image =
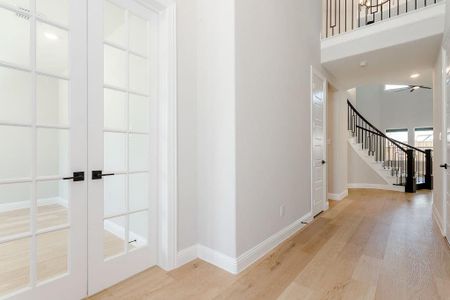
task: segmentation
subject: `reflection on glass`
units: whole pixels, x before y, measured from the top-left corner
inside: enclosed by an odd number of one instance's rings
[[[148,83],[147,60],[134,55],[130,55],[129,60],[129,78],[130,90],[144,94],[148,94]]]
[[[69,131],[65,129],[55,129],[39,128],[37,131],[37,172],[38,176],[64,176],[69,175],[70,166],[69,159]]]
[[[127,138],[126,134],[118,133],[104,132],[104,171],[111,171],[115,172],[120,171],[127,171]]]
[[[130,131],[148,132],[149,128],[149,102],[148,98],[136,95],[130,94],[129,103],[129,127]]]
[[[0,60],[9,63],[17,65],[29,67],[30,63],[30,24],[27,18],[18,17],[15,12],[0,8],[0,41],[2,41],[2,45],[0,48]],[[13,2],[12,0],[7,2]]]
[[[70,183],[66,181],[57,180],[59,181],[46,181],[37,183],[37,226],[38,230],[54,227],[54,226],[67,225],[69,222],[68,218],[69,198],[70,192],[69,194]]]
[[[69,95],[69,85],[67,80],[60,79],[44,76],[37,76],[36,86],[37,116],[37,122],[39,125],[56,126],[69,126],[69,105],[68,101]]]
[[[9,236],[30,232],[30,219],[31,195],[31,182],[24,183],[6,184],[0,185],[0,206],[4,208],[0,213],[0,239]]]
[[[127,43],[126,26],[126,11],[108,1],[104,1],[104,40],[108,42],[116,44],[125,48]]]
[[[122,92],[116,91],[109,89],[104,89],[104,127],[109,129],[122,130],[126,130],[127,118],[126,114],[128,109],[126,107],[127,103],[127,94]]]
[[[134,211],[148,208],[149,202],[149,177],[147,173],[140,173],[136,174],[129,174],[129,207],[130,211]]]
[[[68,273],[68,252],[69,234],[69,230],[62,230],[59,231],[38,235],[36,239],[37,245],[37,281],[40,282]]]
[[[129,15],[130,37],[130,50],[140,54],[146,56],[147,52],[147,43],[148,39],[147,32],[147,22],[144,20],[132,14]]]
[[[126,68],[127,70],[127,58],[126,52],[106,45],[104,47],[104,83],[108,85],[120,88],[127,88]]]
[[[31,104],[31,74],[28,72],[19,71],[11,68],[0,67],[0,121],[24,124],[31,124],[31,113],[32,109]]]
[[[1,144],[0,167],[0,179],[29,178],[31,175],[31,150],[32,132],[31,128],[10,126],[0,126],[0,140],[9,142]]]
[[[36,0],[36,9],[38,14],[41,18],[67,26],[69,23],[69,0]]]
[[[129,215],[129,249],[131,250],[142,247],[147,245],[148,237],[148,211],[144,211],[136,213]]]
[[[148,139],[148,135],[140,134],[130,134],[129,137],[129,171],[143,171],[148,170],[148,160],[149,152]]]
[[[104,216],[106,217],[126,212],[126,185],[127,175],[117,175],[103,178],[104,184]]]
[[[30,275],[30,253],[31,241],[29,237],[25,239],[22,239],[0,244],[0,267],[0,277],[1,281],[0,288],[0,297],[4,296],[24,288],[28,286],[30,281],[29,273]]]
[[[104,220],[104,239],[103,244],[104,248],[104,255],[105,259],[107,259],[124,253],[125,251],[124,241],[125,235],[125,217],[118,217]]]
[[[61,76],[69,76],[68,50],[68,32],[53,26],[41,22],[37,22],[36,31],[36,66],[39,71]]]

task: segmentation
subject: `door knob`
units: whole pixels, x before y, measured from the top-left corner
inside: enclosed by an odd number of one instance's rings
[[[322,160],[322,165],[326,164],[326,161],[324,160]]]
[[[64,177],[63,180],[73,180],[75,182],[83,181],[85,180],[85,176],[84,172],[74,172],[72,177]]]
[[[112,176],[116,175],[113,173],[105,174],[104,175],[102,170],[94,170],[96,171],[92,171],[92,180],[99,180],[106,176]]]
[[[448,169],[448,165],[446,162],[445,164],[441,164],[440,167],[446,169]]]

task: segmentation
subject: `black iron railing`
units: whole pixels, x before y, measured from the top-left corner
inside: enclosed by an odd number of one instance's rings
[[[395,178],[395,185],[405,186],[405,192],[416,192],[417,189],[432,189],[433,185],[432,166],[432,149],[423,150],[398,141],[388,137],[388,136],[374,126],[360,114],[352,104],[348,100],[348,129],[351,134],[361,146],[363,150],[367,150],[369,155],[373,157],[376,162],[382,163],[383,168],[389,171],[391,176]]]
[[[434,4],[444,0],[323,0],[324,10],[324,37],[329,37],[377,22]]]

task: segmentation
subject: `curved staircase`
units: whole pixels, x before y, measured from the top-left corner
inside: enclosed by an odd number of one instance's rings
[[[353,149],[369,167],[385,181],[387,185],[391,185],[393,190],[415,193],[419,189],[433,189],[432,162],[432,149],[423,150],[390,138],[364,118],[356,109],[349,100],[347,101],[348,107],[348,125],[349,137],[348,142]]]

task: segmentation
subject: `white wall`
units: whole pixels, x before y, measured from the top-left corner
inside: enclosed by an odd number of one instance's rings
[[[310,65],[320,68],[321,1],[275,0],[236,1],[236,134],[237,220],[237,255],[242,254],[311,211],[310,174]],[[285,215],[280,217],[280,205],[285,205]]]
[[[414,129],[417,127],[432,127],[433,123],[433,90],[419,89],[412,93],[408,91],[395,92],[384,90],[384,85],[375,85],[373,86],[365,86],[356,88],[356,108],[366,119],[379,129],[383,131],[390,128],[408,128],[409,132],[409,143],[414,145]]]
[[[346,193],[348,180],[348,156],[347,151],[348,145],[347,141],[348,137],[347,122],[347,99],[351,100],[354,99],[354,91],[335,91],[331,88],[329,88],[327,114],[327,137],[328,147],[327,151],[328,181],[328,193],[331,197],[335,197],[338,195],[343,195]]]
[[[197,168],[197,79],[196,75],[197,63],[197,0],[179,0],[177,3],[177,44],[178,52],[177,56],[178,62],[178,242],[177,244],[178,250],[184,249],[196,244],[198,241],[197,215],[198,217]]]
[[[234,20],[235,14],[234,0],[198,0],[197,55],[197,126],[198,134],[197,138],[198,198],[198,225],[199,235],[198,240],[200,244],[228,256],[235,257],[236,253],[236,201],[235,188],[236,184],[235,169],[235,137],[236,133],[235,116],[235,28]]]

